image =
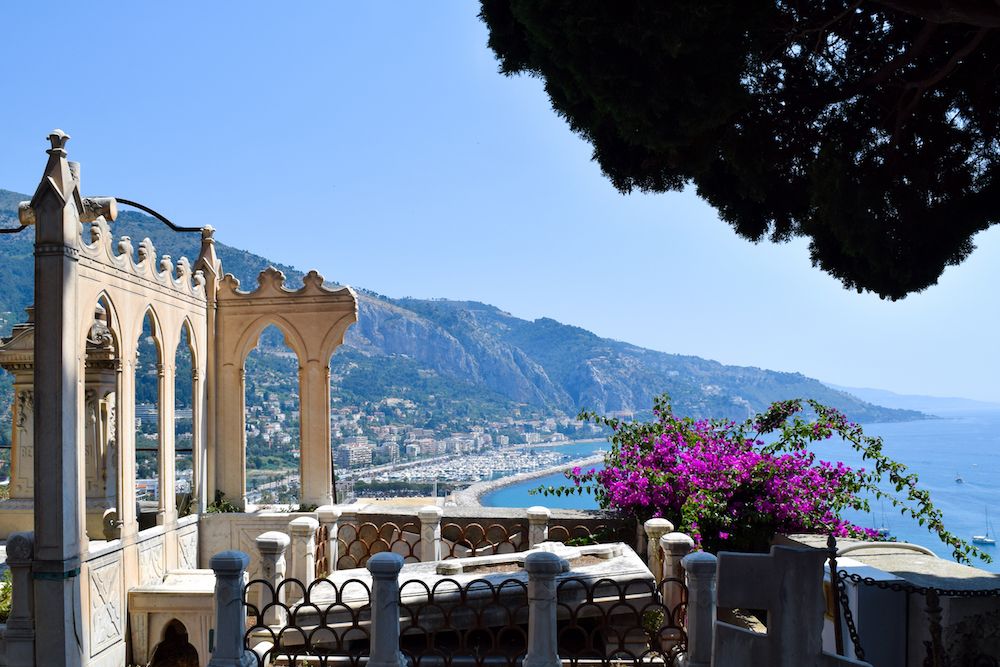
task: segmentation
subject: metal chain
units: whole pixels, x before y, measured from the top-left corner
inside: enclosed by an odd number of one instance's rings
[[[842,581],[848,579],[856,584],[860,584],[886,590],[909,593],[915,593],[925,597],[929,591],[941,597],[976,598],[1000,597],[1000,588],[990,589],[962,590],[915,586],[906,582],[892,581],[877,581],[870,577],[863,577],[855,573],[849,573],[843,569],[837,573]]]
[[[846,589],[845,577],[848,573],[844,570],[840,570],[837,577],[836,588],[842,609],[844,621],[847,627],[850,638],[854,646],[855,657],[859,660],[864,660],[865,656],[853,617]]]

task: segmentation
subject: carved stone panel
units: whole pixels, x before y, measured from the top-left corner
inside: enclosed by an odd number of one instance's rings
[[[144,585],[161,582],[165,573],[164,558],[164,546],[162,536],[142,543],[139,548],[139,584]]]
[[[178,534],[178,562],[181,569],[197,569],[197,554],[198,536],[197,529],[195,528],[184,533]]]
[[[12,493],[13,497],[29,498],[33,497],[34,462],[33,391],[21,390],[16,395],[13,454],[13,471],[14,475]]]
[[[116,558],[100,565],[92,566],[89,573],[90,623],[90,639],[91,655],[95,655],[109,646],[121,640],[123,636],[121,568],[121,562]]]

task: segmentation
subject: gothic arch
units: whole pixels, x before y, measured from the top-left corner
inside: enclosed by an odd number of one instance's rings
[[[245,464],[245,404],[243,366],[247,356],[266,326],[273,325],[284,333],[286,344],[295,352],[299,362],[301,503],[319,505],[332,503],[330,439],[329,359],[347,329],[357,318],[357,298],[350,288],[329,289],[314,270],[303,277],[301,289],[286,288],[284,274],[272,266],[259,274],[257,287],[253,292],[240,291],[240,282],[230,274],[221,279],[217,295],[215,366],[217,381],[214,389],[218,416],[215,438],[218,448],[215,487],[237,502],[245,504],[246,471]]]
[[[279,329],[284,337],[286,345],[295,353],[301,367],[306,360],[305,352],[306,348],[305,341],[293,324],[279,314],[273,313],[268,313],[261,316],[247,327],[236,346],[237,356],[241,369],[245,364],[247,357],[257,344],[260,336],[269,326],[274,326]]]

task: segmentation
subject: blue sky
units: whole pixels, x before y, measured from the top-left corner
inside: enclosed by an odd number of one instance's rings
[[[182,225],[214,224],[220,240],[305,269],[315,268],[330,279],[392,295],[482,300],[524,318],[547,317],[658,350],[805,374],[838,384],[1000,401],[1000,356],[997,351],[1000,229],[977,236],[978,251],[925,292],[895,303],[843,290],[838,282],[810,266],[805,243],[753,245],[739,239],[692,193],[622,196],[602,177],[585,144],[552,112],[539,80],[499,76],[474,2],[430,3],[68,3],[5,3],[0,11],[5,99],[0,114],[0,188],[31,192],[44,166],[45,135],[56,126],[71,134],[70,159],[81,161],[85,194],[121,196],[148,204]]]

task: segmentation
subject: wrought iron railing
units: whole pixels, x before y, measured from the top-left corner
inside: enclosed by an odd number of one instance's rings
[[[453,579],[442,579],[430,585],[420,580],[408,580],[400,588],[401,629],[400,648],[413,667],[468,665],[478,667],[488,664],[515,667],[525,655],[527,648],[528,599],[526,582],[518,579],[490,580],[482,579],[461,583]]]
[[[298,665],[301,659],[310,658],[309,664],[317,664],[321,667],[344,665],[359,667],[367,662],[370,649],[371,591],[369,583],[361,579],[351,579],[335,584],[326,579],[318,579],[307,587],[295,579],[285,579],[276,587],[266,580],[251,580],[244,588],[243,599],[247,606],[247,629],[244,636],[245,647],[253,652],[260,667],[277,664]]]
[[[610,578],[592,581],[571,577],[559,581],[557,590],[559,626],[558,643],[560,657],[569,665],[594,664],[672,665],[687,646],[684,625],[688,591],[683,581],[675,579],[665,580],[658,585],[648,579],[620,582]]]
[[[529,618],[528,580],[513,573],[496,572],[468,582],[451,578],[402,580],[398,590],[400,649],[412,667],[517,667],[528,650]],[[672,667],[686,646],[685,617],[687,590],[683,581],[671,579],[657,584],[650,580],[619,581],[572,576],[558,580],[555,595],[557,614],[556,643],[564,665]],[[319,579],[307,587],[295,579],[287,579],[275,588],[265,580],[253,580],[243,588],[248,615],[244,644],[257,657],[258,665],[344,665],[359,667],[370,657],[373,614],[370,583],[359,578],[337,583]]]
[[[497,522],[489,523],[475,520],[467,521],[454,519],[443,521],[441,526],[442,548],[441,559],[472,557],[524,551],[528,549],[528,525],[524,521],[507,524]]]
[[[344,523],[339,526],[337,535],[338,545],[338,555],[336,569],[339,570],[364,567],[370,557],[375,554],[386,551],[397,553],[403,556],[405,562],[419,562],[420,526],[419,521],[410,521],[399,523],[388,521],[377,523],[364,521],[358,524]]]

